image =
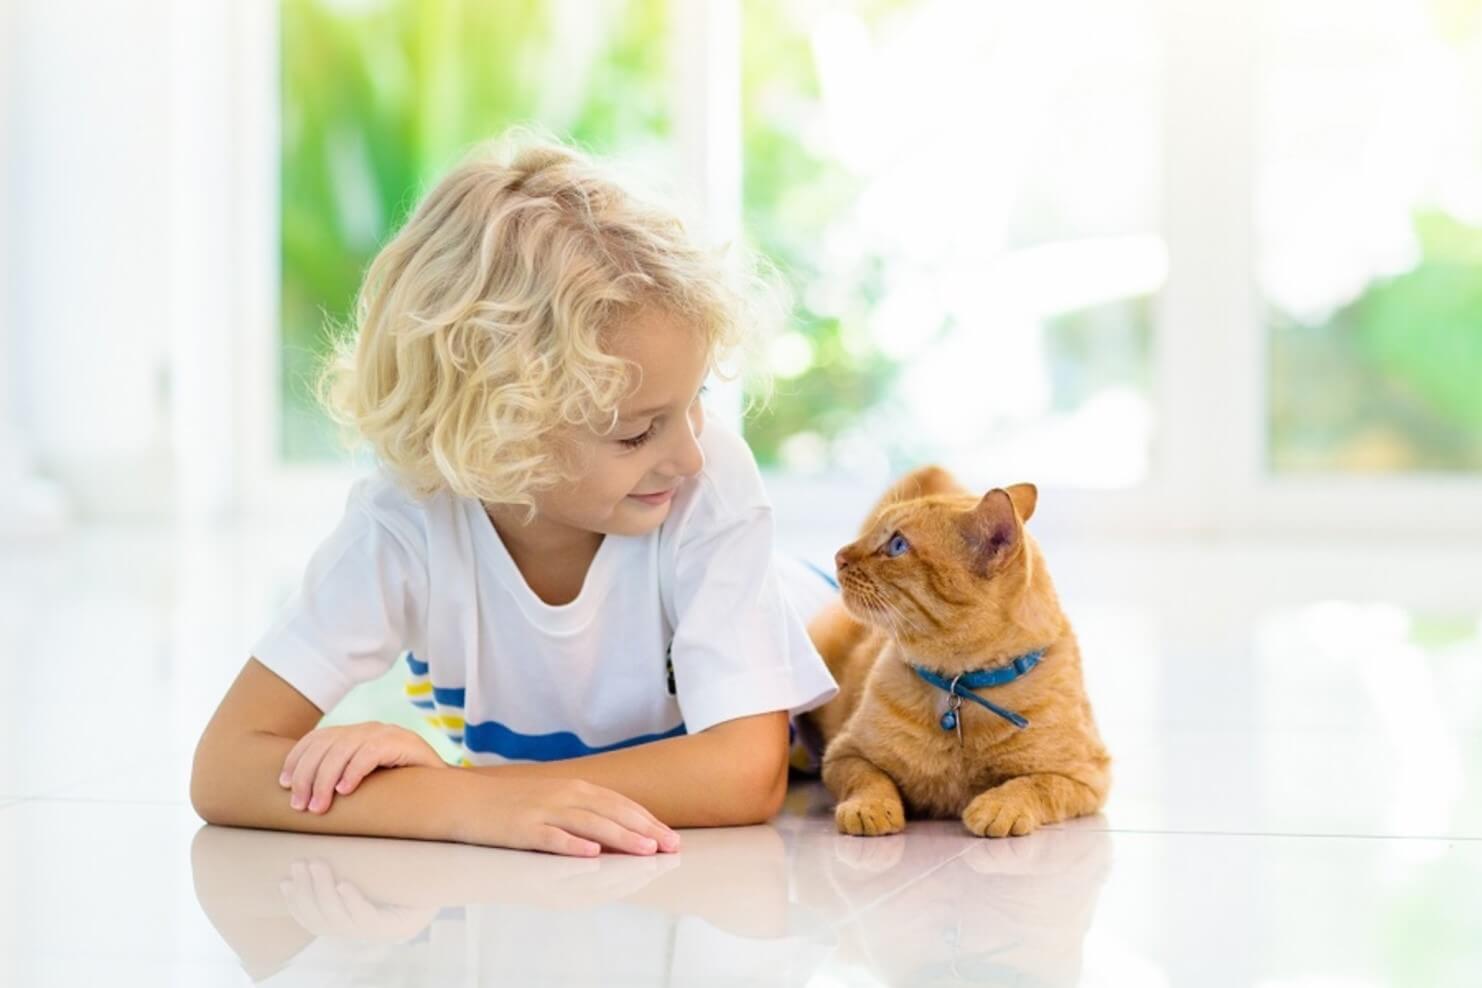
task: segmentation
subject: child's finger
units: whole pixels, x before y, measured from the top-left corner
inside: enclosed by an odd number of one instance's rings
[[[668,850],[678,850],[679,836],[639,802],[613,790],[599,789],[593,793],[588,807],[613,820],[620,822],[634,832],[653,838]]]
[[[659,850],[658,841],[640,832],[632,830],[620,822],[593,811],[578,807],[574,807],[559,819],[559,826],[568,832],[579,837],[597,841],[604,846],[634,854],[653,854]]]
[[[641,804],[632,800],[632,807],[645,818],[653,829],[652,836],[657,836],[661,832],[673,837],[677,844],[678,836],[673,829],[658,819],[654,814]]]
[[[295,809],[304,809],[308,804],[320,763],[326,749],[332,745],[332,737],[321,735],[308,744],[296,762],[291,778],[290,805]]]
[[[613,820],[635,833],[653,839],[663,850],[678,850],[679,838],[670,828],[660,822],[640,806],[636,805],[629,807],[620,804],[607,814]]]
[[[290,784],[298,762],[312,739],[315,739],[316,731],[310,731],[296,742],[286,755],[279,779],[281,786]]]
[[[601,846],[598,842],[585,839],[553,824],[548,824],[539,828],[534,849],[564,855],[584,857],[593,857],[600,854]]]
[[[363,778],[379,767],[380,761],[368,746],[362,746],[346,766],[334,791],[344,796],[352,792]]]
[[[363,744],[349,736],[345,736],[338,743],[331,746],[325,751],[314,779],[312,795],[308,807],[311,812],[323,812],[328,810],[333,799],[333,791],[336,784],[340,779],[347,764]]]

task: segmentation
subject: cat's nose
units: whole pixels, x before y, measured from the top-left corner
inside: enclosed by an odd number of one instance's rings
[[[837,570],[842,571],[849,563],[847,549],[840,549],[834,556]]]

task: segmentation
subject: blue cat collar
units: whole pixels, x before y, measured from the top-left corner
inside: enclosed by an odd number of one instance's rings
[[[1025,675],[1041,661],[1045,651],[1041,649],[1015,658],[1008,666],[992,669],[982,669],[959,675],[950,680],[925,667],[911,665],[918,676],[932,685],[949,693],[977,703],[1021,729],[1029,726],[1028,719],[975,694],[970,690],[999,686],[1012,682]],[[957,727],[957,712],[950,708],[939,721],[943,730],[949,731]]]

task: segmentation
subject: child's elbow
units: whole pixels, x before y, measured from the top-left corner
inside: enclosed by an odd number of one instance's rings
[[[203,749],[198,745],[193,762],[189,786],[189,798],[192,808],[203,821],[210,824],[224,824],[229,822],[223,809],[218,784],[209,781],[220,777],[220,773],[203,764]]]
[[[757,824],[766,823],[779,814],[786,800],[788,777],[788,764],[786,759],[779,760],[768,758],[757,763],[753,774],[744,786],[739,787],[745,795],[740,814],[742,824]]]
[[[766,823],[780,813],[785,802],[787,794],[788,770],[788,763],[784,760],[781,766],[778,779],[768,791],[762,803],[764,815],[760,822]]]
[[[207,824],[232,826],[242,824],[244,804],[241,781],[249,772],[233,755],[247,745],[208,732],[201,737],[194,753],[189,784],[189,801],[196,814]]]
[[[734,798],[728,814],[730,825],[763,824],[779,814],[786,799],[790,756],[787,712],[778,711],[734,720],[713,727],[709,731],[721,745],[715,757],[733,766],[743,766],[742,771],[730,773],[728,783]]]

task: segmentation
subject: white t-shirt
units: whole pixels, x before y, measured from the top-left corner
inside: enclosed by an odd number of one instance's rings
[[[251,654],[327,712],[354,686],[383,676],[400,659],[407,665],[409,698],[460,747],[462,765],[569,758],[702,730],[734,718],[781,709],[795,715],[831,700],[839,688],[806,633],[805,621],[835,593],[830,578],[810,564],[774,549],[772,509],[753,456],[741,436],[711,420],[700,435],[706,466],[681,484],[660,527],[644,536],[605,535],[576,598],[560,606],[547,605],[530,589],[479,501],[444,490],[420,500],[406,493],[383,466],[355,482],[342,520],[312,554],[301,585]]]

